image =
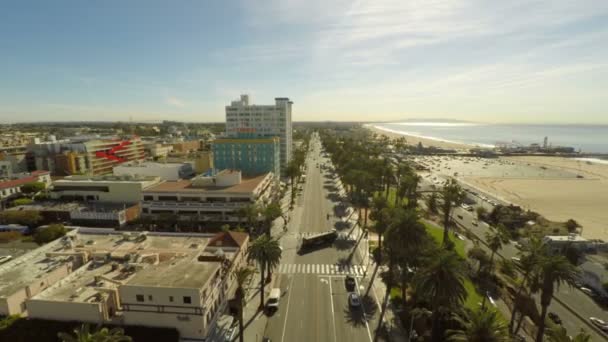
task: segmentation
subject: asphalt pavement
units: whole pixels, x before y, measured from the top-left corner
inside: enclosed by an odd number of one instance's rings
[[[265,335],[273,341],[287,342],[308,341],[330,342],[347,341],[351,342],[364,341],[372,341],[379,314],[377,298],[363,301],[363,306],[358,308],[351,307],[348,302],[348,293],[344,282],[345,276],[351,274],[360,282],[367,266],[363,262],[366,253],[354,250],[355,240],[361,233],[358,228],[343,227],[342,218],[335,216],[335,208],[339,203],[335,181],[332,175],[316,166],[330,161],[320,155],[320,142],[314,137],[311,141],[312,150],[307,159],[306,181],[298,197],[285,233],[281,237],[280,242],[283,248],[283,257],[278,270],[274,287],[280,287],[282,295],[278,310],[268,318]],[[300,255],[296,252],[301,236],[327,231],[336,227],[340,228],[341,237],[334,244]],[[355,289],[359,292],[365,289],[366,284],[361,284]],[[367,244],[359,245],[363,251]]]

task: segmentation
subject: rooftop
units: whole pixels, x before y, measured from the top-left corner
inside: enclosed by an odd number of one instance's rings
[[[101,212],[111,212],[120,211],[130,207],[135,204],[96,202],[76,202],[47,201],[43,202],[39,202],[32,204],[22,205],[6,209],[9,210],[14,210],[19,211],[24,210],[47,211],[73,211],[78,210],[78,211]]]
[[[0,285],[5,279],[5,286],[0,289],[0,296],[12,293],[34,281],[39,273],[30,271],[41,269],[39,259],[53,258],[53,255],[72,253],[84,253],[90,257],[87,263],[34,297],[36,299],[59,301],[93,302],[101,300],[105,291],[98,288],[116,288],[122,286],[145,286],[195,288],[202,288],[222,266],[222,256],[229,260],[233,257],[239,246],[224,245],[220,246],[208,246],[217,235],[188,233],[118,232],[107,230],[82,228],[70,232],[69,236],[53,242],[6,264],[0,270]],[[244,242],[247,238],[246,234],[236,233],[235,239]]]
[[[145,176],[139,175],[135,176],[131,175],[112,175],[92,176],[88,176],[75,175],[71,176],[67,176],[62,179],[58,180],[53,183],[57,184],[78,182],[82,183],[89,182],[151,182],[158,181],[160,178],[157,176]]]
[[[544,239],[548,241],[562,241],[567,242],[565,241],[574,242],[587,242],[588,240],[584,238],[579,235],[572,234],[570,235],[550,236],[545,236]]]
[[[269,174],[264,174],[253,177],[243,177],[241,183],[230,186],[216,186],[212,185],[206,186],[193,186],[191,180],[169,181],[147,188],[143,193],[169,192],[167,193],[184,192],[199,193],[203,192],[230,193],[252,193],[264,180]]]

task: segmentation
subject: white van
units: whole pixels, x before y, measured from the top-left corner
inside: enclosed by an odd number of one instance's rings
[[[269,297],[267,302],[266,305],[267,308],[274,308],[278,309],[281,295],[281,291],[280,288],[274,288],[272,289],[271,289]]]

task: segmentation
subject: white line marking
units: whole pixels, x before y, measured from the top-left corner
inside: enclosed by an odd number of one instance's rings
[[[359,295],[359,298],[361,298],[361,304],[363,310],[364,318],[368,334],[370,341],[371,342],[373,341],[372,338],[368,322],[367,317],[365,317],[366,313],[365,308],[363,301],[363,297],[362,299],[361,296],[360,289],[359,288],[357,279],[355,277],[355,281],[358,295]]]
[[[286,328],[287,320],[289,309],[289,304],[292,292],[293,292],[293,281],[295,277],[292,277],[289,287],[289,294],[287,300],[287,306],[285,314],[285,318],[284,323],[283,330],[281,338],[281,342],[285,341],[284,340],[285,332]]]
[[[334,306],[333,297],[333,293],[332,289],[331,278],[329,278],[329,285],[330,297],[331,305],[332,319],[333,325],[332,323],[333,329],[333,333],[334,341],[337,341],[335,318]]]

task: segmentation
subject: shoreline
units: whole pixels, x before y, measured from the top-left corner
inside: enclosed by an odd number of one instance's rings
[[[371,124],[367,124],[363,126],[363,127],[379,135],[383,135],[388,137],[392,139],[405,138],[406,140],[406,144],[413,146],[418,145],[418,143],[422,143],[423,146],[431,146],[439,148],[447,149],[462,150],[469,150],[478,146],[469,145],[462,143],[453,142],[436,138],[422,137],[404,133],[402,132],[398,133],[394,131],[377,127]]]

